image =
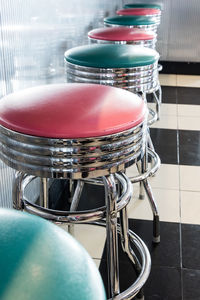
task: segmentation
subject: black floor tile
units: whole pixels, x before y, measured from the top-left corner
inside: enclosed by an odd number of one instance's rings
[[[200,105],[200,88],[196,88],[182,87],[177,87],[177,103],[180,104],[185,104]]]
[[[146,244],[151,254],[152,266],[152,270],[148,281],[144,289],[145,293],[145,299],[181,299],[180,294],[181,288],[180,273],[179,269],[181,264],[180,259],[180,242],[179,223],[161,222],[161,240],[160,244],[156,245],[152,243],[152,222],[145,220],[137,220],[129,219],[129,226],[135,233],[141,237]],[[119,243],[120,274],[120,285],[122,291],[128,288],[133,283],[137,276],[130,262],[122,251]],[[99,270],[102,276],[105,285],[107,290],[107,276],[106,253],[106,246],[105,246]],[[173,293],[171,294],[170,289]]]
[[[151,272],[148,280],[144,288],[144,290],[145,300],[182,300],[181,279],[181,269],[179,268],[160,267],[156,266],[152,266]]]
[[[199,146],[194,146],[180,145],[180,164],[183,165],[187,165],[200,166],[200,157]]]
[[[133,267],[130,263],[120,262],[119,268],[120,286],[120,290],[121,292],[125,290],[131,285],[134,283],[137,278],[136,272],[135,271]],[[102,260],[99,269],[100,273],[102,277],[107,294],[108,296],[108,290],[107,271],[107,264],[105,260]]]
[[[196,269],[200,270],[200,256],[199,252],[200,246],[200,225],[181,224],[182,236],[182,259],[183,267],[185,268],[192,269]]]
[[[192,145],[196,145],[200,146],[200,131],[184,130],[179,130],[179,139],[180,145],[187,145],[185,146]]]
[[[199,300],[200,298],[200,270],[196,270],[184,269],[182,270],[183,284],[183,300]]]
[[[175,104],[177,103],[177,92],[176,87],[164,86],[162,86],[162,103],[166,103]],[[151,102],[156,101],[153,98],[153,94],[151,93],[152,94],[147,94],[146,97],[147,97],[147,101],[151,103]]]
[[[181,267],[180,256],[180,226],[178,223],[166,222],[160,222],[160,226],[161,242],[157,244],[152,243],[152,221],[142,220],[136,220],[130,219],[129,222],[130,229],[134,231],[138,236],[140,236],[147,246],[150,252],[153,265],[161,266],[176,267]]]
[[[152,266],[150,275],[144,287],[144,292],[145,300],[182,300],[181,289],[181,272],[179,268],[167,267]],[[136,279],[136,275],[131,265],[121,261],[120,266],[120,291],[123,291],[129,287]],[[103,279],[106,290],[107,290],[107,268],[106,261],[102,260],[99,270]]]
[[[167,103],[176,104],[177,102],[177,87],[166,86],[162,86],[162,103]]]
[[[151,128],[150,130],[150,134],[156,151],[160,157],[162,163],[169,164],[176,164],[178,163],[177,150],[177,130],[165,129]]]
[[[193,165],[200,166],[200,132],[198,131],[180,130],[179,133],[179,150],[180,164],[185,165]]]

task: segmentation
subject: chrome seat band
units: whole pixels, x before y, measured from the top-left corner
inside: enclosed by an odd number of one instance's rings
[[[149,40],[145,40],[133,41],[135,40],[129,41],[116,41],[102,40],[88,37],[88,38],[91,43],[106,44],[128,44],[142,46],[150,48],[155,49],[155,47],[157,40],[156,38]]]
[[[124,169],[127,162],[137,161],[143,152],[145,147],[146,136],[147,116],[144,122],[135,127],[123,132],[107,136],[91,138],[69,139],[56,139],[36,137],[27,135],[12,131],[0,125],[0,157],[6,164],[15,169],[36,176],[52,178],[67,178],[76,179],[89,178],[103,176],[118,172]]]
[[[148,31],[152,31],[156,33],[157,32],[157,28],[159,24],[158,22],[158,24],[154,23],[156,24],[146,25],[123,25],[111,24],[105,23],[103,24],[107,27],[120,27],[124,26],[123,27],[125,26],[131,28],[140,28]]]
[[[155,90],[158,85],[158,77],[157,62],[153,63],[155,64],[140,67],[130,68],[115,68],[111,69],[87,67],[77,65],[70,63],[66,61],[66,70],[67,82],[97,83],[96,84],[108,85],[123,88],[133,92],[147,92],[150,90]]]

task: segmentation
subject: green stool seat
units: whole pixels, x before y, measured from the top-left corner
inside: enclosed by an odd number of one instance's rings
[[[151,65],[157,61],[159,57],[159,55],[155,50],[138,46],[128,45],[99,44],[92,44],[94,45],[89,45],[77,47],[71,49],[65,52],[65,60],[70,63],[81,66],[99,68],[130,68],[134,67]]]
[[[80,300],[105,300],[106,298],[102,281],[98,271],[92,260],[88,254],[79,243],[66,232],[49,222],[33,215],[11,210],[0,209],[0,263],[1,267],[0,294],[0,300],[7,300],[14,299],[19,300]]]
[[[161,9],[161,5],[157,4],[149,3],[136,3],[132,4],[126,4],[122,7],[127,8],[153,8],[162,10]]]
[[[156,23],[154,19],[150,17],[146,16],[134,16],[130,15],[122,16],[118,15],[113,17],[108,17],[104,19],[104,23],[109,25],[128,26],[134,26],[151,25],[156,25]]]

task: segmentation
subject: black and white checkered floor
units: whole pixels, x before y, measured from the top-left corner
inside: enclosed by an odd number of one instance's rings
[[[150,276],[144,290],[146,300],[156,300],[160,299],[175,300],[200,300],[200,256],[199,252],[200,246],[200,76],[168,75],[161,75],[161,81],[163,92],[163,101],[160,121],[151,128],[151,135],[155,148],[161,159],[162,164],[160,169],[150,182],[158,205],[161,221],[161,241],[159,245],[153,245],[151,241],[152,237],[152,215],[148,201],[138,199],[138,185],[134,186],[134,196],[129,208],[130,228],[144,240],[150,250],[152,259],[152,267]],[[104,279],[106,274],[104,245],[105,239],[105,230],[91,226],[82,225],[75,228],[76,236],[94,259]],[[132,282],[132,268],[121,255],[120,262],[121,285],[122,289]],[[129,169],[128,175],[134,170]]]

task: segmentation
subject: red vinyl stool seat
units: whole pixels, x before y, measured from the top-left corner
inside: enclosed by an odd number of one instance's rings
[[[94,29],[89,32],[88,33],[88,37],[91,42],[98,43],[116,43],[129,44],[145,46],[149,48],[155,48],[156,38],[156,33],[150,31],[146,31],[142,29],[137,28],[121,27],[102,27],[104,28],[100,28]]]
[[[160,15],[161,13],[162,12],[158,9],[152,8],[129,8],[125,9],[121,9],[116,12],[116,14],[121,15],[134,15],[149,16]]]
[[[116,12],[117,15],[121,15],[126,16],[130,15],[135,16],[145,16],[150,17],[155,20],[158,25],[160,24],[161,15],[161,11],[160,9],[152,8],[128,8],[126,9],[121,9]]]
[[[116,11],[117,16],[118,15],[125,16],[130,16],[128,15],[135,16],[149,16],[151,17],[160,15],[161,13],[160,9],[152,8],[123,8],[125,9],[120,9]]]
[[[4,97],[0,104],[0,125],[6,128],[20,133],[39,137],[54,138],[66,138],[68,139],[97,137],[107,135],[115,134],[127,130],[136,126],[144,121],[146,111],[146,107],[144,103],[140,98],[136,96],[133,102],[133,95],[120,89],[111,88],[107,86],[98,86],[91,84],[84,85],[77,83],[78,84],[59,85],[51,85],[41,86],[24,90]],[[121,105],[123,98],[123,106]]]
[[[136,163],[145,156],[146,143],[147,107],[144,101],[139,97],[127,91],[108,86],[89,84],[71,83],[73,84],[58,84],[35,87],[6,96],[0,101],[0,157],[7,165],[17,170],[13,186],[13,208],[23,210],[58,223],[67,223],[71,232],[73,231],[73,224],[82,223],[88,223],[106,227],[108,256],[109,297],[113,299],[130,299],[139,293],[150,272],[150,256],[147,248],[141,239],[128,229],[127,206],[132,196],[132,188],[131,181],[123,172],[127,164]],[[48,197],[48,178],[55,179],[67,179],[74,188],[74,192],[70,196],[70,211],[64,211],[53,209],[49,206]],[[78,206],[85,181],[92,181],[105,187],[105,206],[96,208],[94,200],[94,209],[79,211]],[[118,233],[120,233],[122,248],[132,263],[137,273],[137,280],[125,291],[120,291],[119,282]],[[41,195],[38,205],[26,197],[26,188],[37,176],[41,177]],[[140,264],[132,248],[132,244],[137,248],[141,260]],[[121,223],[116,222],[119,216]]]

